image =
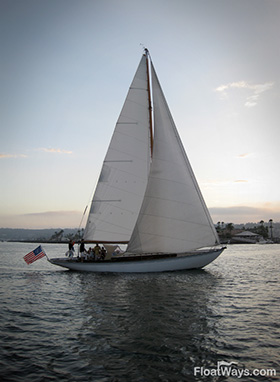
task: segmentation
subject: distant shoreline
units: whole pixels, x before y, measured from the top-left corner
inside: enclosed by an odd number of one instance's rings
[[[40,240],[16,240],[10,239],[12,240],[0,240],[1,242],[22,243],[29,243],[46,244],[68,244],[69,242],[69,240],[58,241]]]
[[[84,229],[72,228],[54,228],[40,229],[0,228],[0,242],[12,242],[31,243],[68,244],[70,239],[76,242],[82,239],[84,233]],[[259,233],[258,230],[260,223],[233,224],[233,228],[230,232],[226,223],[220,223],[220,226],[216,225],[216,229],[219,235],[221,243],[227,244],[231,238],[236,233],[233,231],[243,231],[247,230]],[[279,243],[280,241],[280,222],[273,222],[273,241]],[[268,230],[268,239],[272,237],[271,234],[270,227],[267,222],[263,222],[263,226]]]

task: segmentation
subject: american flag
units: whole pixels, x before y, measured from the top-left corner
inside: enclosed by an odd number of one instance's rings
[[[39,246],[31,252],[24,256],[24,260],[25,260],[27,264],[30,264],[37,260],[42,258],[42,257],[46,256],[46,255],[41,246],[41,245]]]

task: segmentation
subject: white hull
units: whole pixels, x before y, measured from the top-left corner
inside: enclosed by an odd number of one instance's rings
[[[163,258],[147,260],[112,261],[88,262],[83,262],[61,258],[55,258],[48,260],[53,264],[76,271],[97,272],[133,273],[144,273],[174,271],[202,268],[216,259],[222,252],[224,248],[215,249],[194,254],[181,254],[176,257]]]

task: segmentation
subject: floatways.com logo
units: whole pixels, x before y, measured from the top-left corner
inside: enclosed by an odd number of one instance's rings
[[[198,366],[194,368],[194,376],[200,376],[204,377],[213,376],[220,376],[241,378],[245,377],[258,376],[276,376],[276,369],[255,369],[251,370],[244,368],[240,368],[236,362],[217,361],[217,368],[207,368]]]

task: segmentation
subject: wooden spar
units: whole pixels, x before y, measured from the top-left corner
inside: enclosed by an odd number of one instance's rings
[[[128,241],[108,241],[104,240],[106,241],[94,240],[84,240],[84,243],[87,244],[93,243],[98,244],[114,244],[116,245],[121,244],[127,244],[130,242]],[[78,243],[81,241],[77,241]]]
[[[152,107],[151,96],[150,77],[149,59],[148,58],[149,52],[147,48],[145,48],[146,61],[147,71],[148,92],[149,113],[149,117],[150,133],[150,138],[151,154],[151,158],[153,154],[153,132],[152,113]]]

